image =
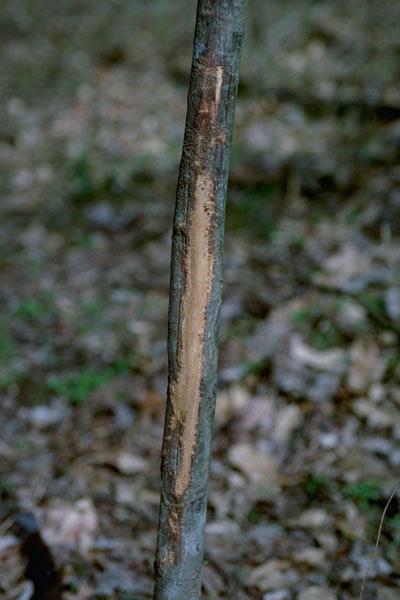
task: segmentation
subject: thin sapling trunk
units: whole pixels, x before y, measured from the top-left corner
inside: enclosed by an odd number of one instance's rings
[[[221,298],[221,271],[223,251],[224,217],[235,101],[239,77],[239,65],[244,28],[246,0],[199,0],[198,6],[185,133],[177,190],[173,230],[168,340],[169,382],[161,468],[162,483],[155,571],[155,600],[199,600],[201,593],[201,570],[203,559],[203,542],[207,500],[207,489],[216,393],[218,328]]]

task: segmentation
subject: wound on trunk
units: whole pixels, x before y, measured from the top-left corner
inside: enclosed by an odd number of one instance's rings
[[[203,361],[203,352],[206,312],[210,297],[213,268],[213,258],[209,242],[209,238],[214,212],[214,203],[213,182],[205,173],[197,176],[194,194],[194,207],[192,211],[188,237],[188,248],[185,266],[186,273],[185,290],[182,298],[181,311],[181,341],[179,361],[180,368],[177,380],[171,385],[171,399],[176,417],[181,427],[181,452],[179,469],[175,483],[175,495],[181,496],[189,484],[192,458],[195,443],[199,409],[201,398],[201,384]]]
[[[174,495],[181,498],[190,483],[192,461],[197,437],[198,417],[201,398],[201,386],[203,367],[203,354],[207,307],[210,300],[213,277],[213,266],[212,235],[215,218],[215,197],[213,176],[204,169],[203,158],[204,146],[226,142],[217,126],[223,81],[224,70],[222,66],[206,66],[202,69],[202,93],[198,105],[199,127],[196,156],[198,160],[194,166],[197,171],[192,193],[192,203],[186,239],[186,253],[184,262],[185,286],[181,302],[180,343],[178,360],[179,370],[176,380],[171,383],[170,396],[175,416],[180,428],[180,453],[178,471],[175,478]]]

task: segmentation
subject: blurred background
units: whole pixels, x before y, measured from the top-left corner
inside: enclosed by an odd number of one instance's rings
[[[399,479],[400,453],[400,245],[400,177],[399,4],[390,0],[250,0],[227,203],[224,300],[221,325],[220,384],[210,488],[203,598],[275,600],[344,600],[358,598],[364,572],[368,576],[364,599],[395,600],[400,582],[400,522],[398,494],[388,507],[375,560],[371,561],[382,512]],[[63,574],[63,599],[150,599],[159,491],[159,464],[166,382],[166,341],[171,223],[184,123],[196,0],[95,0],[3,0],[0,19],[1,56],[0,179],[1,246],[0,367],[0,596],[8,600],[31,597],[26,567],[34,560],[22,544],[35,517],[43,540]],[[22,534],[13,527],[16,512],[31,514]]]

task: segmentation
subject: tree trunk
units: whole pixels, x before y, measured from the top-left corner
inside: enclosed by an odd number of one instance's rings
[[[221,270],[223,250],[224,216],[235,101],[239,76],[239,65],[244,28],[246,0],[198,0],[198,6],[185,133],[178,183],[173,230],[168,342],[169,382],[161,468],[162,483],[155,571],[155,600],[199,600],[201,593],[201,570],[203,559],[203,542],[207,502],[207,488],[216,392],[218,328],[221,297]]]

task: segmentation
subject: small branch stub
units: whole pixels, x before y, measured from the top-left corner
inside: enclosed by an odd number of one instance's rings
[[[172,246],[168,344],[169,374],[168,393],[161,468],[162,485],[155,570],[155,600],[199,600],[201,593],[201,574],[208,479],[216,390],[218,328],[221,297],[221,271],[223,244],[225,201],[229,166],[229,154],[234,118],[234,109],[239,77],[239,67],[245,16],[245,0],[199,0],[198,6],[185,133],[177,190]]]

